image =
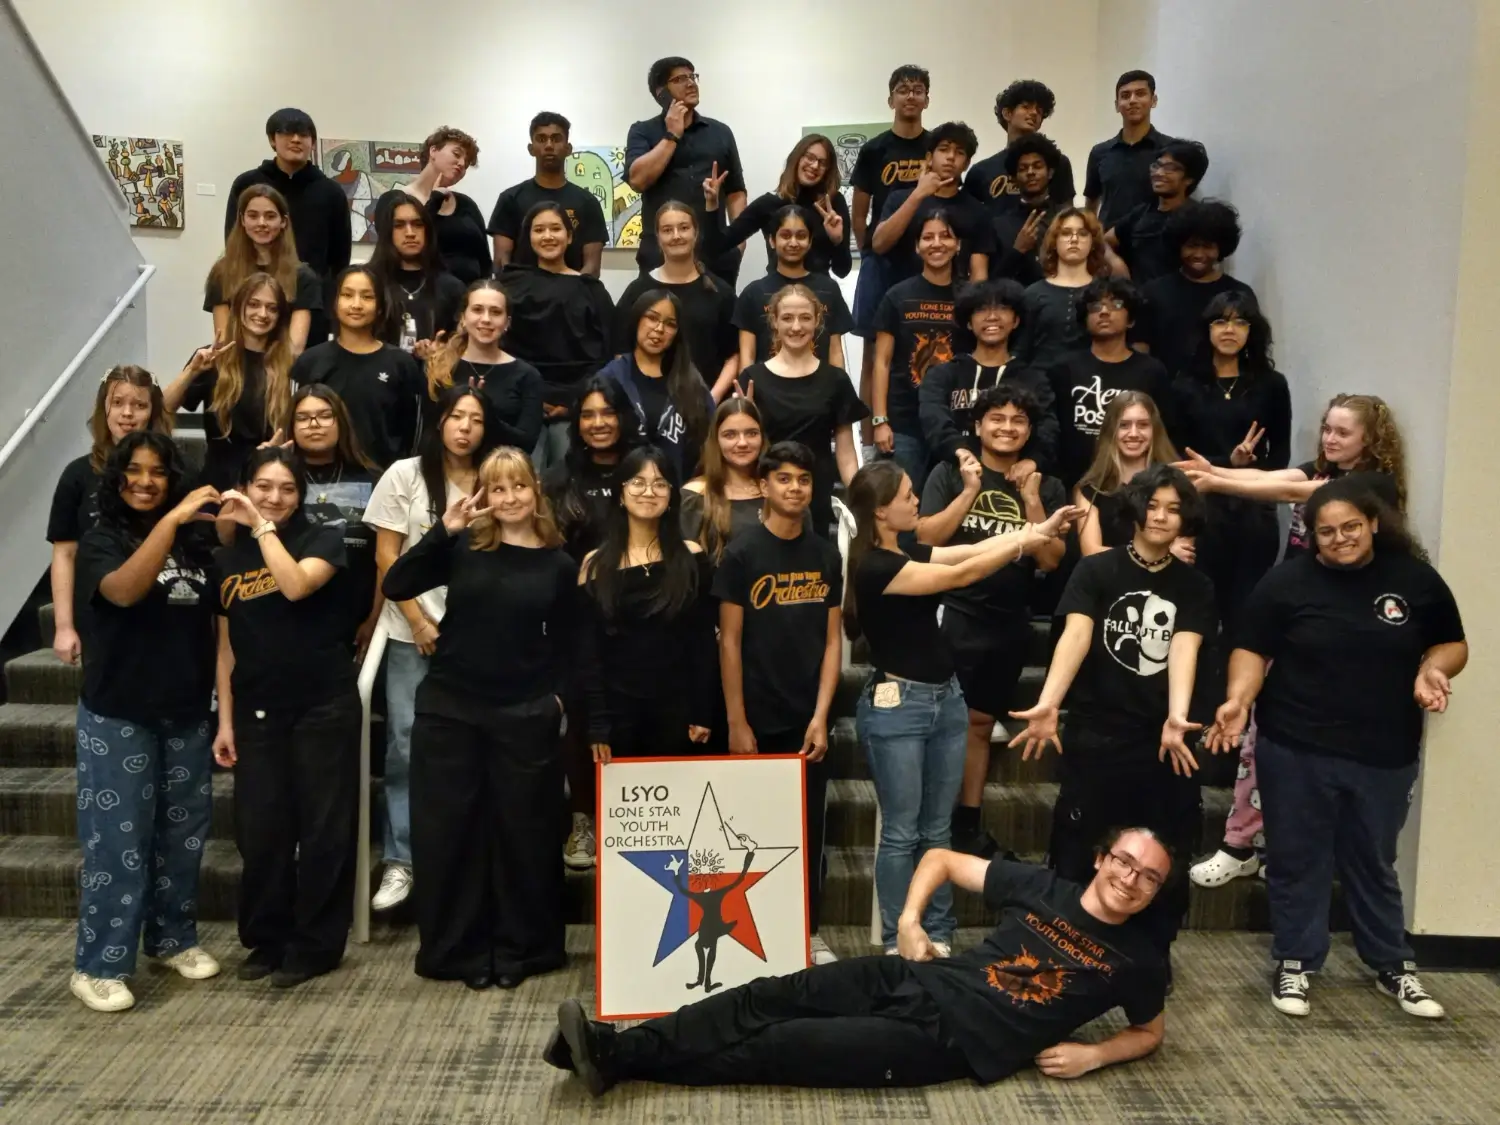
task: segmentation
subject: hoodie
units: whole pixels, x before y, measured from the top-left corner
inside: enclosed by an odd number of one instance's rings
[[[919,388],[919,413],[924,439],[935,460],[951,460],[962,447],[976,448],[970,409],[978,393],[1002,381],[1016,385],[1030,393],[1039,408],[1023,455],[1036,461],[1041,471],[1050,474],[1055,470],[1060,428],[1055,409],[1055,394],[1045,372],[1013,360],[1000,369],[998,378],[986,375],[971,354],[961,354],[951,361],[931,368]]]
[[[533,365],[542,375],[544,404],[571,406],[577,385],[611,359],[610,340],[614,306],[601,280],[584,274],[556,274],[536,266],[511,264],[505,267],[500,276],[509,307],[510,322],[502,342],[503,349]]]
[[[225,224],[226,237],[235,225],[238,199],[243,189],[256,184],[268,184],[287,199],[299,259],[313,269],[326,284],[351,261],[351,237],[350,205],[342,187],[310,162],[289,176],[273,159],[268,159],[259,166],[237,176],[229,192]],[[316,343],[310,336],[309,344]]]
[[[680,482],[686,482],[696,467],[700,456],[702,435],[690,434],[675,404],[667,399],[667,410],[661,418],[649,419],[638,378],[647,378],[638,374],[633,355],[627,354],[616,357],[599,372],[601,377],[612,379],[623,387],[635,409],[647,441],[672,458]],[[711,418],[716,407],[709,389],[704,385],[703,390],[707,416]],[[665,390],[665,379],[659,381]]]

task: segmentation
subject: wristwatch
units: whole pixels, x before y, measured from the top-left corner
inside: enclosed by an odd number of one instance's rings
[[[666,138],[670,140],[675,144],[680,144],[682,140],[682,134],[675,134],[669,131],[665,133]]]
[[[872,426],[876,426],[885,425],[889,423],[888,417],[884,415],[875,415],[870,419]]]

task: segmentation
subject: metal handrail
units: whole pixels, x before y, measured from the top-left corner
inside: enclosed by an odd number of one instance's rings
[[[139,275],[52,384],[33,407],[27,411],[20,425],[0,449],[0,473],[4,470],[10,459],[24,441],[44,418],[47,410],[66,388],[76,374],[90,358],[102,340],[118,322],[144,288],[156,271],[156,266],[141,263]]]
[[[383,621],[378,623],[365,655],[358,678],[358,689],[362,712],[358,808],[358,838],[352,936],[356,943],[369,942],[371,896],[370,891],[372,861],[370,837],[371,819],[371,703],[373,691],[389,636],[389,632]]]
[[[848,554],[851,541],[857,530],[857,524],[850,510],[837,496],[830,498],[837,525],[836,545],[840,555],[843,586],[846,590],[849,578],[848,569]],[[842,640],[842,668],[847,670],[852,664],[852,645],[846,633]]]

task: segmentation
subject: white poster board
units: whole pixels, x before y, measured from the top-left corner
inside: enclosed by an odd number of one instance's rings
[[[596,913],[597,1009],[600,1020],[623,1020],[666,1014],[707,994],[763,976],[791,973],[809,966],[804,760],[798,755],[748,755],[689,758],[623,759],[598,767]]]

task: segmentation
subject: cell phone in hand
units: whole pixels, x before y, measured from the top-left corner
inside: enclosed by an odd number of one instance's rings
[[[656,101],[661,107],[664,112],[669,110],[675,99],[671,92],[667,88],[663,87],[655,96]]]

